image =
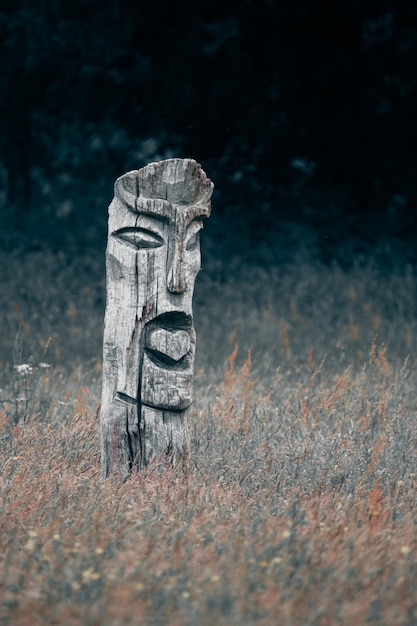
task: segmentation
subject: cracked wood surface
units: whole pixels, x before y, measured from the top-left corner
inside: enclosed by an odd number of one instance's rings
[[[152,458],[163,453],[170,453],[173,464],[188,454],[186,411],[192,402],[195,341],[192,307],[192,299],[195,279],[201,265],[199,238],[204,219],[210,215],[213,186],[197,162],[191,159],[168,159],[125,174],[116,181],[114,198],[109,208],[109,223],[106,265],[107,292],[103,349],[103,384],[100,416],[102,447],[102,475],[117,472],[127,475],[132,469],[145,467]]]

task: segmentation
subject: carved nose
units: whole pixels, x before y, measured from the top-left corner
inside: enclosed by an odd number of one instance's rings
[[[170,292],[176,294],[180,294],[185,292],[187,288],[186,271],[185,272],[184,255],[180,247],[181,246],[175,246],[174,250],[172,251],[171,258],[168,263],[167,287]]]
[[[187,289],[187,285],[185,280],[185,276],[179,276],[172,272],[171,272],[168,278],[168,289],[171,293],[178,294],[184,293]]]

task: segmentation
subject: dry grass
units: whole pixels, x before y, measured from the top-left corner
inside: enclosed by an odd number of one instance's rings
[[[275,273],[246,282],[244,294],[239,280],[208,285],[217,304],[208,307],[204,289],[196,296],[200,352],[195,384],[196,401],[189,414],[192,452],[187,473],[166,467],[162,460],[120,486],[115,480],[100,481],[99,436],[96,417],[100,390],[99,366],[92,358],[83,366],[41,368],[35,364],[26,374],[11,370],[0,394],[1,577],[0,624],[15,626],[38,626],[48,624],[117,626],[131,624],[213,625],[346,625],[371,623],[390,626],[417,623],[417,506],[416,502],[417,470],[416,372],[405,348],[414,348],[414,276],[410,273],[380,277],[370,267],[366,272],[311,268],[303,273],[298,265],[280,280]],[[90,329],[103,312],[91,309]],[[30,337],[37,326],[26,310]],[[403,334],[392,345],[393,327]],[[224,314],[222,330],[212,324]]]

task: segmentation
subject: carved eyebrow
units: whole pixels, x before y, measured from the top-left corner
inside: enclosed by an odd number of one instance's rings
[[[140,210],[138,213],[139,216],[143,216],[162,223],[165,224],[169,224],[171,220],[168,216],[163,215],[149,211]]]
[[[180,211],[184,210],[188,213],[189,212],[194,216],[193,219],[204,218],[209,216],[210,212],[209,206],[197,204],[188,205],[183,206],[173,203],[161,198],[146,198],[142,196],[137,196],[134,209],[137,214],[148,215],[160,220],[164,219],[170,221],[172,214],[172,208],[177,207]]]
[[[154,213],[150,211],[141,210],[138,214],[139,219],[141,217],[147,218],[160,223],[170,226],[172,222],[172,217],[167,215],[162,215],[158,213]],[[203,220],[204,216],[197,215],[186,226],[188,235],[189,229],[195,232],[203,228]]]

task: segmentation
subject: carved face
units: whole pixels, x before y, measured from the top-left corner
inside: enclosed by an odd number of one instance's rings
[[[152,317],[168,310],[182,310],[190,308],[195,278],[201,266],[199,232],[202,228],[202,221],[198,218],[193,219],[193,211],[174,207],[170,217],[156,213],[144,213],[126,215],[122,227],[111,232],[111,237],[115,242],[111,252],[117,261],[125,264],[129,258],[130,266],[135,258],[139,269],[146,266],[149,270],[147,278],[142,284],[147,286],[146,296],[142,291],[143,303],[152,310]],[[149,318],[149,312],[141,311],[139,317]]]
[[[149,406],[174,410],[183,410],[192,402],[192,374],[195,340],[192,318],[192,298],[195,279],[201,265],[199,237],[202,224],[200,219],[193,219],[192,211],[180,208],[173,210],[170,218],[157,214],[126,214],[122,227],[111,232],[108,249],[108,270],[119,314],[119,336],[114,343],[120,349],[117,391],[120,399],[138,399]]]
[[[116,197],[109,209],[109,235],[107,253],[107,295],[105,349],[114,353],[111,359],[115,364],[116,398],[123,402],[138,403],[165,410],[182,411],[191,404],[195,339],[192,315],[192,299],[195,279],[201,265],[199,233],[202,228],[202,218],[209,213],[209,204],[203,205],[173,202],[156,198],[142,198],[136,195],[132,207],[133,172],[124,176],[122,193],[128,189],[128,201]]]

